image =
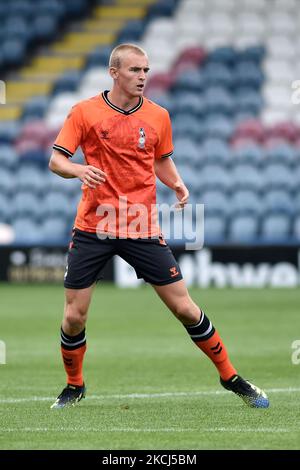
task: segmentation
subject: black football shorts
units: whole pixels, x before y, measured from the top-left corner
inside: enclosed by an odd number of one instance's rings
[[[75,228],[73,234],[72,240],[69,247],[64,284],[65,288],[76,289],[81,289],[89,287],[101,278],[101,274],[106,264],[114,255],[118,255],[131,265],[135,270],[138,278],[143,278],[145,281],[154,285],[166,285],[182,279],[181,270],[170,248],[162,237],[157,238],[127,239],[118,238],[114,239],[107,238],[103,239],[99,239],[96,234],[80,230]]]

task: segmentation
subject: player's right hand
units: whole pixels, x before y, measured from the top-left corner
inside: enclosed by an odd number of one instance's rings
[[[93,189],[94,189],[99,185],[105,182],[106,180],[106,173],[101,170],[98,168],[91,165],[82,165],[82,170],[80,176],[79,174],[79,179],[87,186]]]

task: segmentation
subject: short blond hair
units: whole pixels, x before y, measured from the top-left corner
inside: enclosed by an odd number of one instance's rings
[[[129,52],[133,52],[139,55],[142,55],[147,56],[147,53],[140,47],[136,45],[128,43],[124,43],[117,46],[112,50],[109,61],[109,67],[120,68],[121,64],[121,60],[124,54],[125,53]]]

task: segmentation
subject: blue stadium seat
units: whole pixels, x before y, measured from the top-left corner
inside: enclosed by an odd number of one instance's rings
[[[0,189],[1,193],[7,196],[9,196],[15,193],[17,186],[18,188],[14,172],[3,168],[0,172]]]
[[[199,187],[204,191],[210,189],[214,189],[212,190],[218,189],[224,192],[228,191],[232,184],[231,178],[228,172],[224,168],[219,165],[215,164],[206,164],[199,175]]]
[[[69,198],[65,195],[61,193],[52,192],[48,192],[45,196],[43,203],[43,210],[45,217],[60,216],[67,218],[71,215],[72,204],[70,202]]]
[[[273,243],[284,243],[288,238],[290,234],[290,218],[285,214],[275,213],[271,213],[266,215],[262,221],[262,237],[263,241]]]
[[[175,82],[172,88],[174,92],[180,92],[184,91],[200,93],[204,89],[205,83],[205,78],[203,74],[197,69],[190,69],[192,70],[187,70],[180,73]]]
[[[293,203],[295,211],[296,212],[300,214],[300,190],[298,190],[294,196],[293,199]]]
[[[168,110],[168,111],[171,116],[174,115],[175,111],[176,104],[172,94],[161,92],[156,93],[148,95],[147,93],[147,97],[149,97],[149,99],[154,101],[154,102]]]
[[[292,165],[295,163],[296,159],[297,152],[293,146],[287,143],[283,143],[281,144],[266,150],[266,163],[269,164],[274,163],[278,163],[288,165]]]
[[[252,243],[256,241],[258,234],[258,220],[256,216],[250,215],[242,215],[242,214],[232,218],[229,225],[229,240],[234,243],[243,244],[248,243]]]
[[[229,214],[230,210],[230,203],[227,196],[223,191],[217,190],[211,190],[203,192],[199,199],[200,203],[204,204],[205,215],[220,215],[225,218]]]
[[[6,169],[12,170],[16,168],[19,160],[17,154],[13,146],[3,144],[5,145],[0,145],[0,166],[1,170]]]
[[[248,189],[237,189],[233,194],[229,202],[230,211],[233,217],[236,215],[253,215],[257,217],[261,214],[263,209],[261,199],[258,195],[256,191]]]
[[[235,64],[238,58],[238,54],[236,50],[232,47],[228,46],[229,47],[225,46],[217,48],[210,53],[207,59],[210,62],[216,62],[230,66],[236,65]]]
[[[249,144],[239,148],[235,149],[233,153],[232,160],[233,165],[242,163],[249,164],[259,167],[264,163],[264,158],[265,152],[263,148],[257,144],[253,143],[254,144]]]
[[[37,167],[33,165],[32,166],[22,165],[19,169],[15,176],[16,185],[19,191],[32,191],[36,193],[36,194],[40,194],[44,192],[45,186],[45,173]]]
[[[12,208],[11,208],[14,218],[27,217],[31,218],[33,220],[38,221],[42,217],[43,213],[42,204],[41,206],[40,198],[31,192],[27,191],[19,191],[16,195],[12,202]]]
[[[177,0],[158,0],[160,1],[156,2],[149,7],[147,14],[147,21],[156,17],[165,16],[171,16],[173,12],[175,9],[177,2]]]
[[[36,148],[19,154],[19,161],[20,167],[25,166],[31,166],[37,168],[43,169],[47,167],[48,165],[48,156],[42,148]]]
[[[32,40],[33,36],[32,29],[25,19],[21,16],[9,16],[6,21],[3,30],[4,35],[8,39],[16,39],[20,40],[24,42],[24,44],[28,44]]]
[[[15,38],[9,39],[8,37],[2,44],[2,50],[3,62],[10,67],[12,66],[14,67],[21,66],[24,61],[26,52],[26,43],[23,42],[23,39]]]
[[[292,171],[287,165],[283,164],[272,164],[266,165],[264,173],[264,177],[266,186],[270,189],[284,189],[292,191],[296,184],[295,175]]]
[[[35,40],[40,42],[54,40],[57,33],[58,23],[58,18],[55,16],[49,16],[44,12],[36,16],[33,21],[32,26],[33,33]]]
[[[5,2],[1,2],[6,6],[6,14],[10,17],[22,17],[27,19],[31,19],[34,14],[35,10],[35,6],[34,3],[28,0],[15,0],[9,3]]]
[[[264,179],[261,172],[255,167],[251,165],[247,164],[241,164],[236,164],[232,171],[231,184],[233,188],[238,189],[247,189],[252,190],[257,192],[261,190],[265,184]]]
[[[176,115],[173,119],[173,132],[174,138],[181,137],[186,137],[191,138],[195,140],[200,140],[203,136],[205,134],[205,130],[202,122],[189,113],[183,113],[180,115]]]
[[[247,114],[249,118],[253,117],[259,114],[263,107],[263,100],[261,95],[259,92],[248,87],[245,87],[237,89],[234,95],[235,99],[236,107],[236,112],[242,114],[240,113],[244,113],[245,117]]]
[[[186,138],[182,137],[174,139],[174,157],[176,164],[188,163],[192,166],[197,166],[200,162],[200,151],[199,146],[193,140]]]
[[[5,122],[1,122],[0,131],[0,145],[3,143],[13,143],[16,138],[18,137],[20,130],[20,125],[18,122],[14,121],[3,121]]]
[[[119,43],[134,42],[139,41],[144,31],[145,27],[145,25],[143,21],[139,20],[129,20],[125,25],[119,34],[117,42]]]
[[[176,166],[180,175],[187,186],[188,187],[193,187],[195,190],[200,184],[201,180],[200,175],[199,175],[194,171],[192,167],[187,164],[181,163],[177,163]]]
[[[235,109],[235,103],[231,95],[232,94],[222,87],[218,86],[210,86],[204,91],[203,98],[205,107],[204,111],[208,114],[222,114],[230,116],[232,115]]]
[[[234,71],[235,85],[238,87],[248,87],[256,89],[256,90],[260,88],[264,81],[264,76],[261,70],[260,66],[251,61],[239,61],[236,65]]]
[[[64,218],[60,217],[48,217],[44,219],[41,228],[41,232],[44,240],[46,240],[48,244],[54,244],[59,243],[57,244],[65,243],[68,237],[70,227],[69,227],[68,223]]]
[[[66,11],[66,15],[70,17],[78,18],[80,19],[86,12],[90,2],[88,2],[85,0],[65,0],[64,4],[65,4]]]
[[[199,117],[203,116],[205,112],[206,106],[203,97],[197,93],[193,92],[182,92],[177,94],[176,99],[174,103],[174,113],[176,114],[187,113],[191,113]]]
[[[298,241],[299,244],[300,238],[300,213],[298,213],[298,215],[294,218],[293,225],[293,234],[294,238]]]
[[[0,223],[9,223],[11,220],[11,202],[10,204],[11,198],[8,197],[0,192]]]
[[[73,195],[80,194],[80,189],[82,184],[80,180],[76,178],[65,179],[51,172],[46,173],[44,181],[44,185],[47,191],[61,193],[65,195]]]
[[[204,220],[204,241],[205,245],[210,244],[223,244],[226,233],[226,219],[220,216],[215,216],[205,215]]]
[[[46,96],[35,96],[26,102],[23,109],[23,114],[22,116],[23,120],[30,119],[38,119],[43,117],[50,103],[50,99]]]
[[[208,64],[203,67],[204,84],[209,87],[213,86],[217,86],[222,87],[225,89],[231,89],[234,84],[234,76],[231,68],[226,65],[222,63],[214,62],[208,62]]]
[[[280,189],[271,190],[267,191],[262,201],[263,209],[265,212],[272,211],[272,212],[279,211],[291,215],[295,212],[294,202],[294,198],[291,197],[290,193],[284,190]]]
[[[34,245],[42,242],[45,240],[42,236],[40,224],[31,219],[26,217],[15,218],[12,224],[15,233],[15,237],[14,244],[17,245]]]
[[[249,46],[240,51],[239,52],[239,60],[244,61],[254,62],[258,64],[260,64],[266,54],[266,50],[264,46],[262,45],[256,45],[254,46]]]
[[[230,166],[232,158],[230,147],[228,145],[224,140],[216,138],[208,138],[203,140],[201,148],[202,162],[205,164],[216,164],[224,166]]]
[[[53,92],[54,95],[57,94],[70,91],[76,91],[80,83],[80,82],[82,75],[81,71],[77,71],[73,70],[72,71],[68,71],[66,72],[56,81],[55,86]]]
[[[60,19],[65,15],[66,11],[66,2],[61,2],[58,0],[42,0],[37,3],[37,4],[35,8],[35,15],[38,16],[44,16],[52,18]]]
[[[234,128],[231,120],[227,117],[221,114],[211,114],[205,119],[204,124],[204,137],[212,137],[222,139],[228,141],[231,137],[233,133]]]
[[[112,49],[112,47],[110,46],[104,46],[100,47],[98,46],[92,50],[88,55],[87,57],[86,68],[89,68],[97,66],[107,66]]]

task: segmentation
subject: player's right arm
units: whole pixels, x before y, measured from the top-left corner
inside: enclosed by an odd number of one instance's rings
[[[105,181],[106,174],[101,170],[91,165],[86,165],[72,162],[65,154],[57,150],[53,150],[50,160],[49,165],[50,170],[60,176],[64,178],[78,178],[87,186],[94,189],[99,185]]]

